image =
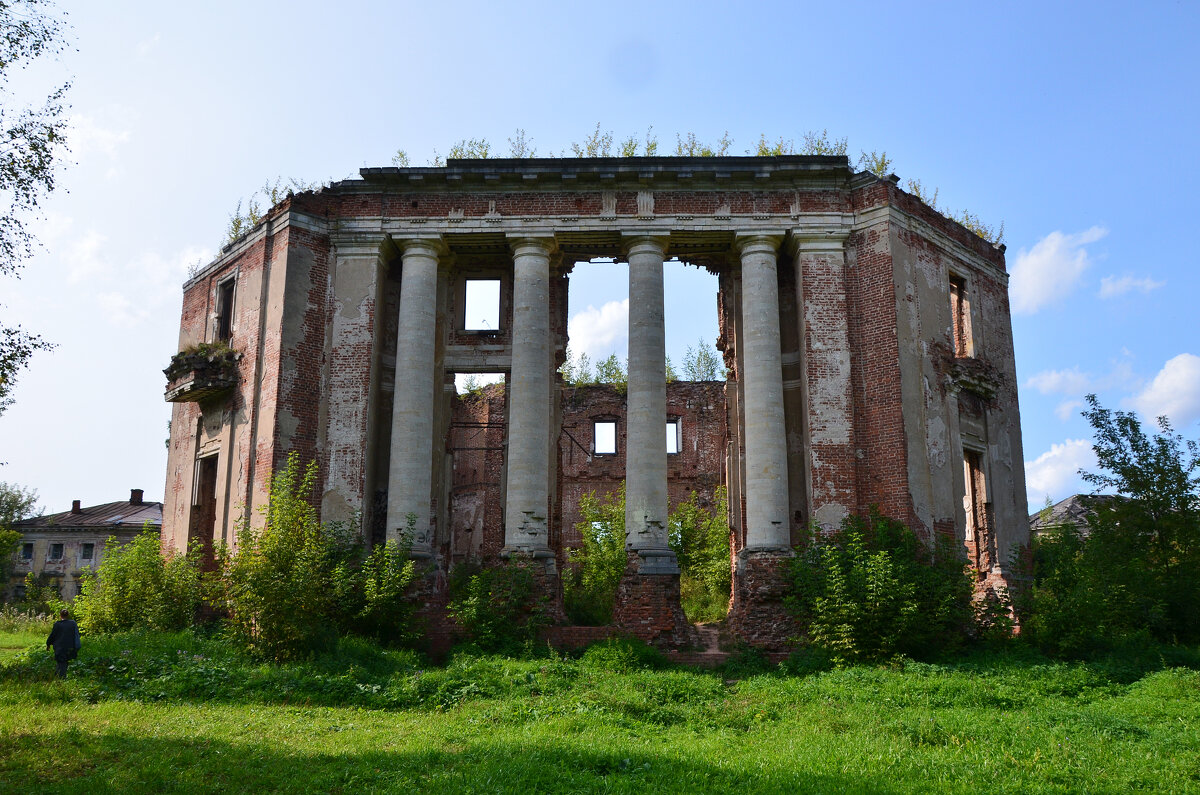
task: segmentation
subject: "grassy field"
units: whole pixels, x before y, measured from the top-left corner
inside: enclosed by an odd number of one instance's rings
[[[1086,664],[1052,662],[1027,653],[981,654],[943,666],[909,662],[796,675],[756,671],[753,659],[717,674],[656,667],[653,657],[610,646],[575,659],[526,660],[460,655],[443,667],[427,667],[413,655],[348,643],[338,656],[292,666],[257,665],[221,642],[186,634],[118,636],[89,640],[66,683],[55,681],[49,655],[35,650],[0,665],[0,791],[77,792],[327,791],[496,792],[1114,792],[1119,791],[1200,792],[1200,672],[1151,655]]]

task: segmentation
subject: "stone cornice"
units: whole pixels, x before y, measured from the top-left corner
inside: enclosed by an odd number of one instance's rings
[[[617,185],[670,185],[682,190],[714,185],[724,189],[741,184],[757,190],[769,185],[774,187],[818,179],[846,183],[853,173],[845,156],[796,156],[577,158],[532,158],[524,159],[448,160],[444,167],[376,167],[359,169],[361,180],[348,180],[335,183],[328,188],[335,193],[361,191],[366,186],[428,191],[459,190],[470,191],[511,190],[515,187],[557,190],[572,186],[585,187],[589,190],[613,188]]]

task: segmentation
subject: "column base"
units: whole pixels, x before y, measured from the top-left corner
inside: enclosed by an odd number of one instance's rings
[[[733,599],[727,622],[734,635],[747,644],[769,652],[784,652],[789,650],[799,632],[796,624],[784,606],[784,600],[789,586],[786,570],[788,560],[794,555],[790,549],[762,548],[745,548],[737,554],[733,580]]]
[[[696,645],[695,628],[688,622],[681,607],[679,569],[672,554],[653,554],[659,550],[645,550],[646,555],[627,549],[627,566],[619,585],[614,608],[613,623],[620,631],[657,647],[676,649]]]

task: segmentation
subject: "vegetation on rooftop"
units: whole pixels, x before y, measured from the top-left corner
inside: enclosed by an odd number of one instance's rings
[[[805,132],[799,139],[780,137],[772,139],[764,134],[741,152],[736,151],[734,142],[727,131],[713,141],[700,139],[694,132],[676,133],[674,147],[663,147],[651,126],[644,134],[620,138],[597,122],[595,128],[579,142],[573,142],[561,150],[549,150],[542,157],[575,157],[579,158],[676,156],[681,157],[720,157],[740,154],[763,157],[801,155],[849,156],[848,138],[831,137],[827,129]],[[296,193],[321,189],[325,183],[278,177],[273,182],[269,180],[247,200],[240,199],[227,224],[225,242],[232,243],[255,227],[266,212],[284,199]],[[435,148],[427,166],[442,167],[451,159],[476,160],[498,158],[530,159],[540,157],[533,140],[522,127],[506,140],[507,150],[501,149],[485,138],[463,138],[451,144],[444,155]],[[906,190],[936,211],[957,222],[996,246],[1004,241],[1004,223],[997,227],[987,224],[969,210],[953,211],[937,205],[937,190],[925,188],[919,181],[910,179],[905,184]],[[861,150],[856,161],[857,168],[885,178],[892,174],[895,165],[892,157],[882,150]],[[411,160],[407,150],[400,149],[392,156],[392,165],[409,168]]]

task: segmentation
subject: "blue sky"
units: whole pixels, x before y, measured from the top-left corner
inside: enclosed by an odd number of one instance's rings
[[[41,333],[60,347],[34,359],[0,425],[0,479],[38,489],[46,511],[120,499],[133,486],[160,500],[164,488],[166,419],[162,370],[176,347],[181,285],[188,266],[216,254],[230,211],[266,181],[281,175],[310,181],[352,177],[362,165],[386,165],[399,147],[420,165],[464,137],[486,137],[502,152],[516,129],[524,128],[540,154],[559,153],[600,125],[620,138],[654,129],[664,149],[689,130],[710,142],[728,130],[738,154],[765,135],[799,140],[810,129],[848,138],[851,153],[886,148],[899,175],[938,189],[939,205],[1006,226],[1025,451],[1032,506],[1078,491],[1075,469],[1090,465],[1090,433],[1075,404],[1091,390],[1109,407],[1169,415],[1193,439],[1200,416],[1200,347],[1194,306],[1200,287],[1189,209],[1199,173],[1200,11],[1189,3],[1108,4],[684,3],[339,3],[256,3],[66,2],[76,49],[17,78],[11,91],[31,97],[72,76],[73,155],[36,227],[45,245],[18,280],[0,280],[4,318]],[[594,264],[577,268],[571,331],[593,356],[623,350],[621,280]],[[699,336],[715,335],[715,279],[679,265],[669,276],[668,348],[676,363]]]

